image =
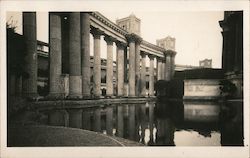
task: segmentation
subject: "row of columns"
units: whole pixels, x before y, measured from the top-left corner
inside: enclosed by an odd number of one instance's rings
[[[69,64],[69,93],[68,97],[73,99],[80,98],[87,98],[91,96],[90,79],[90,38],[89,33],[93,34],[94,44],[93,85],[93,97],[101,97],[101,55],[100,41],[102,34],[107,44],[107,63],[106,94],[110,97],[114,95],[113,88],[113,44],[115,43],[117,47],[117,77],[117,96],[125,96],[124,83],[125,75],[127,72],[127,46],[129,46],[129,54],[128,93],[130,97],[146,95],[146,53],[140,50],[140,46],[142,39],[138,36],[134,34],[130,34],[126,36],[128,43],[129,44],[121,42],[110,36],[106,35],[100,30],[98,28],[90,27],[90,18],[88,13],[73,12],[69,14],[69,38],[68,42],[69,48],[69,59],[67,59]],[[64,18],[63,14],[56,12],[55,13],[51,12],[49,15],[49,41],[50,45],[49,56],[49,97],[56,98],[64,98],[65,96],[62,72],[62,19]],[[27,53],[26,58],[27,62],[26,69],[28,71],[29,77],[23,81],[23,92],[33,97],[37,92],[37,69],[36,18],[36,13],[27,12],[29,13],[23,13],[23,34],[26,39],[27,49]],[[157,58],[157,79],[170,80],[173,70],[171,66],[175,59],[167,54],[165,59]],[[149,75],[149,95],[154,96],[154,55],[148,55],[150,62]]]

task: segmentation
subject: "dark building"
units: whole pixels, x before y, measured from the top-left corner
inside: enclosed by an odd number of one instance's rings
[[[224,14],[224,20],[220,21],[219,23],[222,29],[223,29],[222,33],[223,39],[222,63],[222,68],[224,72],[225,78],[226,79],[232,82],[237,88],[237,89],[234,95],[237,98],[242,98],[243,96],[243,11],[225,11]]]

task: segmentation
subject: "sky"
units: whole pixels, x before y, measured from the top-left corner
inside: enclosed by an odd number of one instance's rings
[[[212,64],[213,68],[221,68],[222,44],[222,37],[221,32],[222,30],[219,25],[218,21],[223,20],[223,11],[196,11],[182,12],[178,11],[174,12],[154,11],[143,11],[127,12],[123,11],[121,12],[103,11],[99,12],[109,19],[114,22],[118,19],[126,17],[133,13],[137,17],[141,20],[141,37],[145,40],[151,43],[156,44],[156,39],[160,39],[169,36],[176,38],[176,49],[175,47],[177,53],[175,63],[183,65],[191,65],[198,66],[200,60],[206,59],[212,59]],[[37,12],[37,39],[48,43],[48,12]],[[16,22],[17,32],[22,34],[22,19],[21,12],[8,12],[7,17],[7,21],[12,21]],[[102,52],[100,57],[106,58],[106,45],[102,38],[101,45]],[[91,54],[93,54],[92,46],[90,46],[91,50]],[[93,44],[91,36],[91,45]]]

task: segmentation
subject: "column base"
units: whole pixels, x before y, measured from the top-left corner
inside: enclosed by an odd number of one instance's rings
[[[82,96],[78,94],[74,94],[76,95],[72,94],[68,96],[67,95],[67,99],[72,100],[78,100],[82,99]]]
[[[110,95],[109,96],[105,96],[105,98],[116,98],[116,96]]]
[[[82,99],[87,100],[93,98],[89,95],[84,95],[83,94]]]
[[[50,94],[46,96],[45,99],[48,100],[60,100],[65,99],[65,95],[62,93],[48,93]]]
[[[134,95],[132,96],[128,96],[128,98],[134,98],[139,97]]]
[[[23,93],[22,96],[23,97],[29,100],[37,100],[41,97],[37,94],[39,93]]]
[[[150,98],[155,98],[157,97],[153,95],[151,96],[147,96]]]

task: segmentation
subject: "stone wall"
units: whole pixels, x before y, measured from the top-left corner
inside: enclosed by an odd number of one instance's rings
[[[184,80],[184,94],[183,98],[186,99],[215,99],[219,97],[220,97],[220,90],[219,79],[188,79]]]

